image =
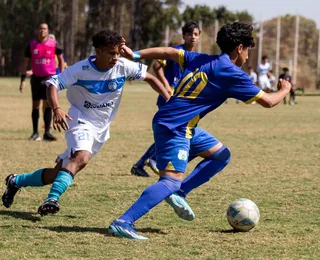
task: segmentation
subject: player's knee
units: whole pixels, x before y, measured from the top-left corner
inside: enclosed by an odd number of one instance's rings
[[[224,145],[215,153],[213,153],[210,157],[210,159],[214,160],[218,160],[222,162],[226,165],[230,162],[231,158],[231,153],[229,149],[225,146]]]
[[[88,155],[83,153],[79,153],[71,160],[73,161],[78,165],[76,166],[80,169],[83,169],[88,163],[90,159],[90,155]]]
[[[177,192],[180,189],[182,181],[178,179],[168,176],[163,176],[158,180],[161,182],[173,193]]]

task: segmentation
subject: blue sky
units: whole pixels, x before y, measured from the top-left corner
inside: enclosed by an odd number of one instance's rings
[[[228,10],[235,11],[240,11],[247,10],[250,14],[254,16],[256,22],[262,19],[266,20],[281,15],[289,14],[292,15],[299,14],[313,20],[317,23],[317,27],[320,29],[320,0],[206,0],[181,0],[187,5],[193,6],[197,4],[200,5],[206,5],[212,7],[217,7],[222,5],[226,6]]]

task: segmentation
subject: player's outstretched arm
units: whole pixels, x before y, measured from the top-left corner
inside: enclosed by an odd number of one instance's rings
[[[165,87],[156,77],[151,74],[147,72],[144,81],[145,81],[158,93],[167,101],[170,99],[171,94]]]
[[[277,92],[273,93],[264,93],[262,97],[256,101],[262,106],[268,108],[270,108],[276,105],[283,100],[283,99],[290,91],[291,87],[291,83],[283,79],[280,79],[278,85],[279,90]]]
[[[49,85],[47,88],[47,97],[48,103],[51,108],[53,111],[53,128],[58,131],[61,132],[61,127],[64,131],[69,129],[66,119],[72,120],[72,118],[67,114],[63,111],[59,105],[58,98],[58,93],[57,88],[53,85]]]
[[[121,55],[126,58],[132,60],[137,61],[141,59],[170,59],[178,63],[179,59],[179,50],[171,47],[158,47],[145,49],[138,51],[133,52],[130,48],[125,45],[121,45]]]

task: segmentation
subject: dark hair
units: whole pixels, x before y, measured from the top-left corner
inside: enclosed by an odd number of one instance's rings
[[[268,59],[268,56],[264,55],[263,57],[262,55],[262,60]]]
[[[121,44],[122,40],[122,37],[115,32],[108,29],[104,29],[95,34],[91,37],[93,44],[94,47],[96,48],[100,48],[105,47],[108,45],[114,46],[117,45]]]
[[[199,33],[201,33],[200,29],[198,25],[195,21],[189,21],[191,22],[187,22],[182,28],[182,34],[184,35],[188,33],[192,33],[194,29],[199,29]]]
[[[248,70],[253,69],[252,66],[248,66]]]
[[[219,31],[217,35],[217,41],[216,41],[222,53],[226,53],[228,54],[232,52],[235,48],[241,44],[246,48],[247,47],[254,47],[255,45],[254,40],[252,36],[252,32],[253,28],[252,25],[246,23],[234,22],[236,23],[228,24],[224,25]]]
[[[290,70],[286,67],[282,69],[284,73],[285,72],[288,72]]]

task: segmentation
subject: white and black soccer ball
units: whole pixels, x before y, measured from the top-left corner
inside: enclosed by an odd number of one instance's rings
[[[227,219],[230,225],[236,230],[245,232],[250,230],[255,227],[258,223],[259,222],[260,214],[259,210],[257,206],[254,202],[250,200],[245,198],[241,198],[241,199],[235,201],[230,204],[227,211]]]

